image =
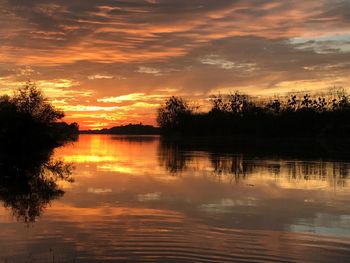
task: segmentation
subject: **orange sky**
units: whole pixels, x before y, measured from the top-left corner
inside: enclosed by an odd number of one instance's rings
[[[156,109],[165,98],[174,95],[179,95],[202,104],[210,94],[238,90],[256,95],[269,95],[296,90],[317,90],[335,86],[347,88],[350,74],[350,0],[331,1],[327,0],[313,1],[291,0],[282,1],[272,0],[218,0],[176,0],[102,0],[98,1],[84,0],[69,1],[65,0],[30,0],[16,1],[0,0],[0,93],[8,93],[28,79],[36,82],[55,105],[66,112],[67,121],[77,121],[83,129],[92,129],[136,122],[155,124]]]

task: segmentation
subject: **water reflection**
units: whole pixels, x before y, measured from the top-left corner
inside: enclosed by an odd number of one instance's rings
[[[159,149],[159,154],[158,156],[160,165],[166,167],[166,168],[171,174],[175,173],[175,174],[182,171],[186,169],[187,166],[189,161],[191,161],[191,156],[186,156],[185,152],[181,149],[180,145],[170,142],[172,141],[162,140]]]
[[[82,135],[78,142],[59,149],[54,156],[75,164],[73,175],[76,183],[69,185],[63,198],[54,201],[38,223],[29,228],[18,227],[16,222],[7,219],[8,211],[0,209],[0,260],[5,259],[11,262],[26,262],[29,253],[35,257],[35,262],[51,262],[54,250],[56,262],[233,262],[345,262],[350,260],[350,192],[347,162],[332,161],[319,158],[306,159],[286,156],[273,156],[238,150],[207,147],[200,143],[191,142],[190,146],[173,141],[163,141],[158,136],[144,137],[130,136]]]
[[[52,159],[53,152],[50,150],[40,150],[28,152],[22,151],[15,152],[9,150],[0,153],[0,199],[3,203],[5,207],[11,210],[13,215],[17,220],[27,223],[36,221],[37,218],[41,216],[47,206],[54,200],[63,196],[64,192],[58,184],[59,181],[65,181],[72,182],[71,172],[73,167],[59,160]]]
[[[206,152],[203,144],[191,144],[189,148],[185,141],[161,139],[159,147],[159,164],[164,167],[173,175],[180,174],[187,170],[210,170],[213,177],[228,182],[239,182],[246,179],[250,176],[263,175],[272,176],[277,179],[282,177],[286,180],[291,181],[309,180],[318,181],[326,181],[332,186],[345,186],[345,180],[349,174],[349,164],[345,162],[340,162],[320,159],[316,160],[303,161],[296,158],[290,159],[285,153],[284,158],[270,157],[264,157],[260,151],[256,156],[252,151],[247,157],[239,151],[240,149],[230,148],[231,152],[225,148],[219,148],[226,151],[223,153],[212,151],[210,147]]]

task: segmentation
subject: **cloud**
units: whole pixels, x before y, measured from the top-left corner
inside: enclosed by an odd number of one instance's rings
[[[84,105],[67,105],[62,107],[65,111],[74,112],[87,112],[106,111],[113,111],[118,110],[121,108],[116,106],[110,107],[102,106]]]
[[[69,111],[67,118],[88,125],[106,124],[110,126],[118,123],[122,124],[131,121],[155,123],[155,106],[168,96],[177,95],[202,102],[211,92],[235,90],[256,94],[271,94],[298,88],[297,84],[314,90],[336,85],[347,87],[350,73],[350,22],[349,16],[350,0],[335,1],[269,0],[224,0],[218,1],[158,0],[146,1],[130,0],[120,1],[102,0],[98,1],[86,0],[70,1],[66,0],[40,1],[30,0],[0,1],[0,93],[8,92],[28,79],[36,81],[59,106]],[[85,117],[73,118],[83,112]],[[114,115],[115,121],[110,121],[110,115]],[[92,116],[90,110],[96,110],[96,114]]]
[[[350,52],[350,32],[345,34],[339,34],[323,36],[310,38],[311,37],[299,37],[291,38],[290,40],[292,44],[298,44],[300,49],[311,49],[320,54],[325,53],[325,54],[330,53],[346,53]]]
[[[101,194],[112,193],[112,189],[108,188],[104,189],[100,188],[88,188],[87,192],[90,193],[97,194]]]
[[[3,20],[8,19],[12,20],[13,24],[7,26],[2,51],[5,60],[14,60],[13,53],[15,49],[21,56],[16,60],[20,63],[73,63],[77,61],[90,60],[108,63],[113,61],[126,62],[163,60],[176,56],[182,56],[210,41],[229,37],[253,35],[273,39],[296,37],[301,35],[312,36],[316,34],[325,35],[341,26],[345,31],[350,29],[342,22],[335,19],[345,19],[340,9],[337,14],[332,6],[327,5],[327,1],[308,2],[294,1],[230,1],[226,0],[218,2],[199,1],[193,2],[183,1],[162,1],[150,3],[145,1],[113,1],[105,0],[96,2],[88,1],[54,1],[49,4],[41,1],[16,1],[2,2],[1,6],[6,11]],[[318,30],[322,23],[323,31]],[[345,5],[339,1],[338,6]],[[20,38],[26,39],[25,44]]]
[[[256,68],[256,64],[254,63],[238,63],[231,61],[228,60],[224,58],[220,58],[219,56],[211,55],[200,59],[200,62],[203,64],[216,66],[220,68],[229,70],[230,69],[237,69],[247,71],[251,71],[255,69]]]
[[[113,103],[131,102],[136,101],[140,101],[138,102],[145,101],[161,101],[166,97],[163,95],[154,94],[152,95],[147,95],[144,93],[131,93],[133,94],[129,94],[115,97],[110,97],[102,98],[97,100],[98,102]]]
[[[141,99],[146,94],[142,93],[134,93],[132,94],[124,95],[115,97],[103,98],[96,100],[99,102],[107,102],[120,103],[126,101],[136,101]]]
[[[94,74],[96,75],[92,75],[88,76],[89,81],[90,80],[103,79],[113,79],[113,76],[100,74]]]
[[[151,74],[157,76],[158,76],[162,75],[161,70],[156,68],[146,67],[142,66],[136,71],[139,73]]]

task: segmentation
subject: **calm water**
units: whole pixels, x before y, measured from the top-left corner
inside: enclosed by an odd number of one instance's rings
[[[37,199],[43,195],[25,193],[9,205],[4,194],[0,195],[5,206],[0,208],[0,262],[203,262],[350,262],[350,197],[349,164],[342,162],[310,161],[281,158],[246,157],[238,154],[222,154],[216,151],[203,151],[186,150],[175,144],[164,143],[157,137],[136,137],[93,135],[81,135],[78,142],[60,149],[55,153],[56,157],[76,166],[73,173],[75,183],[59,182],[65,194],[51,199],[47,195],[34,222],[25,222],[17,212],[20,200]],[[30,210],[30,203],[24,204],[24,210]]]

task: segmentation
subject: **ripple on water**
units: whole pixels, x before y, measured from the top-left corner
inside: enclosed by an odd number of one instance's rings
[[[279,231],[251,230],[241,230],[210,226],[200,222],[194,222],[189,219],[183,220],[175,215],[163,216],[142,215],[120,217],[113,224],[106,219],[105,225],[97,224],[91,224],[85,240],[81,240],[76,246],[80,248],[82,253],[78,255],[77,259],[83,262],[345,262],[350,259],[350,239],[336,237],[322,236],[304,233],[291,233]],[[94,240],[90,240],[88,233],[94,232]]]

